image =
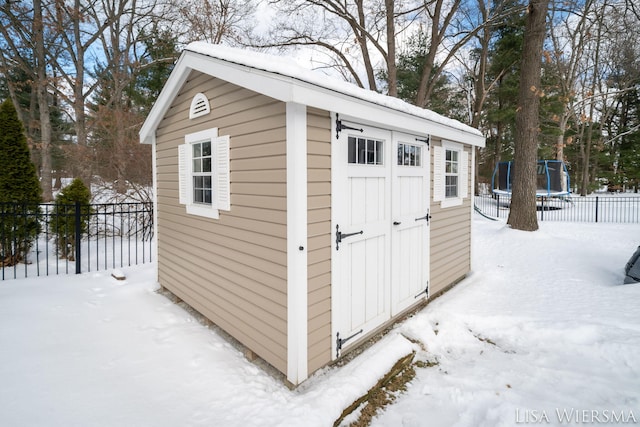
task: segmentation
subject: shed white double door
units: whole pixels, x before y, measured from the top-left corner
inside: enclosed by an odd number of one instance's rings
[[[422,137],[363,126],[363,131],[343,130],[339,133],[332,163],[335,171],[332,190],[335,196],[332,206],[334,213],[333,257],[334,281],[332,285],[333,311],[334,354],[338,357],[339,351],[418,301],[418,296],[425,296],[429,278],[429,155],[428,146]]]

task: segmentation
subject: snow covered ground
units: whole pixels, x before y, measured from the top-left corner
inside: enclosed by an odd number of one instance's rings
[[[372,422],[376,426],[503,426],[539,422],[548,425],[574,425],[607,417],[640,424],[640,285],[622,285],[624,265],[640,242],[639,225],[543,223],[536,233],[520,232],[475,216],[474,271],[465,281],[393,330],[386,337],[344,367],[325,369],[293,391],[244,358],[241,352],[156,291],[152,264],[121,269],[128,279],[119,282],[106,272],[0,281],[0,426],[331,426],[346,406],[368,390],[399,357],[418,347],[404,337],[419,339],[426,347],[417,356],[439,364],[420,369],[407,391]]]

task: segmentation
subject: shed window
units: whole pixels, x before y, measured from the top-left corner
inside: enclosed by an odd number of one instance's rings
[[[447,149],[445,151],[445,198],[458,198],[459,167],[459,151]]]
[[[433,199],[440,202],[443,208],[461,205],[464,199],[468,197],[469,163],[469,153],[465,151],[462,144],[445,141],[443,141],[441,146],[434,146],[433,149],[434,156],[433,161]]]
[[[422,166],[422,147],[403,143],[398,143],[398,155],[397,164],[400,166],[415,166],[419,167]]]
[[[348,139],[348,163],[354,164],[377,165],[383,165],[383,141],[367,138],[359,138],[350,136]]]
[[[212,164],[211,141],[204,141],[192,144],[193,196],[194,203],[211,204],[212,200]]]
[[[207,130],[186,135],[184,144],[180,145],[178,153],[179,173],[179,197],[180,203],[186,205],[187,213],[206,217],[219,218],[219,210],[230,210],[230,187],[229,156],[230,140],[229,136],[218,136],[217,128]]]

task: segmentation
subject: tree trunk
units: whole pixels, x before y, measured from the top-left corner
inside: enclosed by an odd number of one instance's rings
[[[590,156],[592,144],[593,136],[593,125],[591,122],[587,130],[586,141],[584,142],[584,146],[583,151],[581,150],[583,164],[582,175],[580,181],[580,196],[587,196],[589,192],[588,190],[590,178],[589,168],[591,163]]]
[[[541,77],[542,51],[546,27],[546,17],[548,6],[550,0],[530,0],[527,12],[524,35],[523,52],[516,119],[516,136],[514,162],[515,167],[511,206],[508,223],[512,228],[527,231],[534,231],[538,229],[536,210],[536,172],[539,126],[539,107],[542,94],[541,87]]]
[[[429,82],[431,81],[436,56],[437,48],[441,40],[438,30],[440,25],[440,19],[443,0],[436,0],[432,17],[431,27],[431,31],[428,50],[422,70],[414,104],[425,109],[431,91]]]
[[[474,93],[474,98],[471,110],[471,118],[470,125],[476,129],[480,128],[481,115],[488,92],[486,82],[488,63],[488,58],[492,33],[488,28],[484,28],[478,38],[480,44],[480,48],[477,68],[477,72],[474,77],[474,83],[473,87]],[[488,20],[487,10],[484,6],[483,2],[479,1],[478,4],[484,23]]]
[[[86,102],[84,73],[85,75],[85,47],[83,44],[81,34],[81,2],[76,0],[74,6],[74,12],[72,13],[74,37],[75,67],[76,75],[75,83],[73,88],[74,92],[74,104],[76,142],[78,147],[76,159],[77,163],[76,167],[79,173],[79,176],[87,188],[91,188],[91,162],[85,157],[87,152],[88,138],[87,125],[85,107]]]
[[[46,71],[46,58],[44,38],[44,25],[42,11],[42,5],[40,0],[34,0],[33,4],[34,10],[34,20],[33,24],[34,36],[34,55],[37,79],[36,84],[36,89],[39,111],[41,142],[40,148],[41,152],[41,171],[40,175],[41,179],[42,195],[43,201],[47,202],[53,200],[52,191],[52,180],[51,147],[52,130],[51,128],[47,86],[48,82]]]
[[[352,28],[356,37],[356,39],[360,47],[369,85],[369,89],[373,91],[377,91],[376,77],[374,68],[368,48],[367,41],[367,35],[365,29],[365,17],[363,0],[358,0],[356,3],[358,14],[358,26],[352,24]]]
[[[388,95],[396,98],[398,94],[397,89],[397,75],[396,54],[395,29],[394,0],[385,0],[386,23],[387,45],[387,57],[386,61],[388,76]]]
[[[559,122],[558,127],[559,134],[556,141],[556,154],[555,156],[556,160],[564,161],[564,154],[565,134],[567,127],[569,117],[568,112],[565,107]]]

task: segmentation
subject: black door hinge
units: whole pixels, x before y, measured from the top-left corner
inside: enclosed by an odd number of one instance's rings
[[[425,289],[416,295],[415,295],[414,299],[416,299],[422,295],[422,294],[426,294],[426,297],[429,298],[429,283],[427,280],[427,284],[425,288]]]
[[[417,218],[415,218],[415,221],[424,220],[426,220],[428,225],[431,218],[432,218],[429,212],[429,210],[427,210],[427,212],[425,216]]]
[[[339,231],[339,225],[336,225],[336,250],[339,250],[339,245],[345,237],[346,238],[356,235],[363,234],[363,230],[359,231],[360,232],[347,233],[343,233]]]
[[[365,131],[361,128],[357,128],[353,127],[343,124],[342,120],[339,120],[339,116],[340,115],[336,114],[336,139],[340,138],[339,137],[339,133],[343,130],[355,130],[361,132]]]
[[[426,144],[427,148],[428,151],[430,147],[430,137],[429,135],[426,139],[420,138],[415,138],[416,141],[422,142]]]
[[[361,333],[363,333],[363,329],[362,329],[357,332],[346,338],[340,338],[340,336],[339,331],[336,335],[336,358],[338,358],[343,345],[345,343]]]

